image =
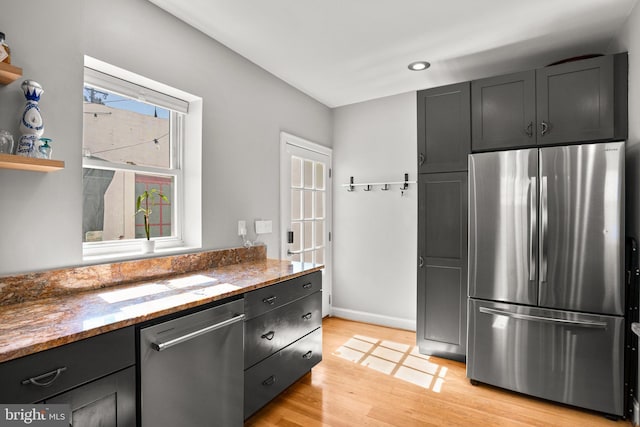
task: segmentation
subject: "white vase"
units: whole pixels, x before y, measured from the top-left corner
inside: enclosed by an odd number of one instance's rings
[[[34,157],[37,147],[37,142],[42,135],[44,130],[43,122],[38,103],[43,92],[41,85],[33,80],[25,80],[21,86],[25,97],[27,101],[20,122],[20,131],[23,133],[18,142],[16,154],[28,157]]]
[[[145,254],[149,254],[154,253],[155,247],[155,241],[153,240],[149,240],[145,239],[141,241],[142,243],[142,253]]]

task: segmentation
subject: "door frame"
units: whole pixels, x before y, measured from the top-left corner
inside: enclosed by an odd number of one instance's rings
[[[323,317],[331,315],[332,309],[332,301],[331,297],[333,277],[332,270],[333,261],[332,256],[332,247],[333,241],[332,234],[333,200],[332,175],[332,148],[321,145],[283,131],[280,131],[280,234],[279,238],[280,250],[280,259],[288,260],[286,239],[285,238],[289,225],[285,218],[285,212],[290,211],[290,199],[284,196],[285,186],[287,193],[290,189],[290,171],[289,160],[290,154],[286,147],[290,146],[313,153],[328,157],[327,165],[326,204],[325,223],[326,227],[325,234],[325,261],[322,273],[323,277],[323,306],[322,313]]]

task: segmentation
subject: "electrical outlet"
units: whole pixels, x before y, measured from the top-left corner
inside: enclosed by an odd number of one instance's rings
[[[270,220],[256,220],[255,222],[255,226],[256,234],[263,234],[272,233],[272,221]]]
[[[238,223],[238,235],[241,236],[246,236],[247,232],[246,225],[246,221],[242,220],[239,220]]]

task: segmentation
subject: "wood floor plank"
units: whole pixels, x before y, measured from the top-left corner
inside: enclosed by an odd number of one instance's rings
[[[632,424],[627,421],[614,422],[606,419],[600,414],[538,399],[486,385],[472,386],[466,377],[465,364],[435,357],[426,357],[411,353],[416,341],[415,332],[383,327],[336,318],[324,318],[323,323],[323,360],[319,365],[245,422],[245,427],[344,427],[365,426],[380,427],[443,426],[487,426],[628,427]],[[358,362],[347,360],[345,356],[358,357]]]

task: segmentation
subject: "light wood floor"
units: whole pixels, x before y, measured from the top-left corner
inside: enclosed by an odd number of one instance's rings
[[[434,357],[427,358],[409,354],[415,343],[415,333],[334,318],[326,318],[323,322],[323,361],[308,374],[245,422],[245,426],[333,426],[512,426],[594,426],[627,427],[632,423],[625,421],[612,422],[597,414],[532,398],[484,385],[472,386],[466,378],[464,364]],[[409,378],[410,371],[419,375],[412,380],[423,386],[396,377]],[[406,368],[401,365],[409,365],[418,369]],[[354,362],[344,358],[359,359]]]

